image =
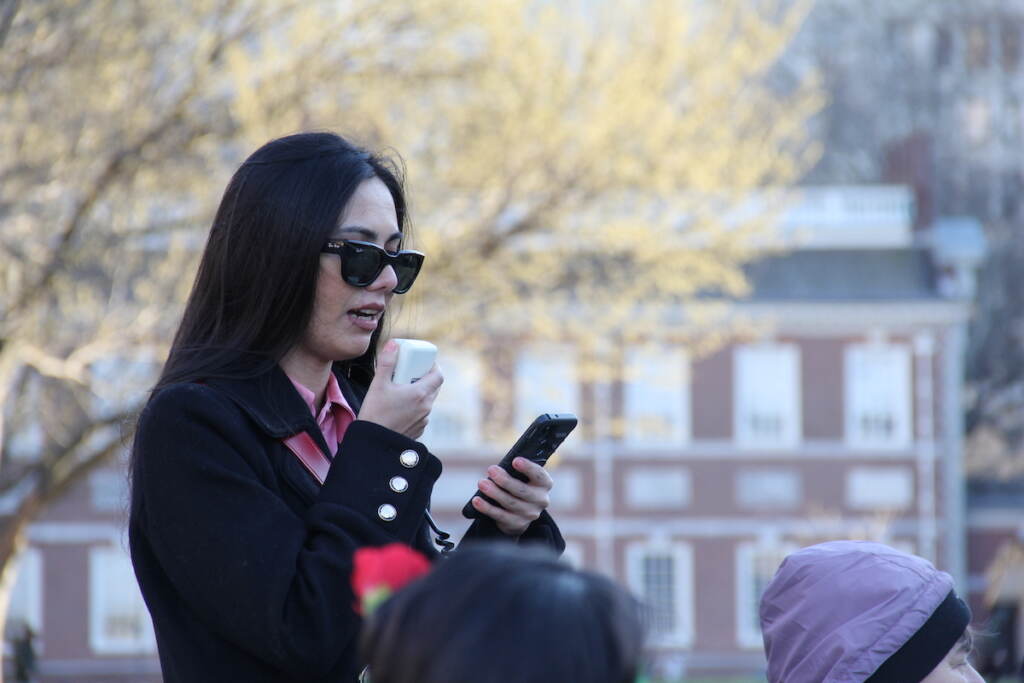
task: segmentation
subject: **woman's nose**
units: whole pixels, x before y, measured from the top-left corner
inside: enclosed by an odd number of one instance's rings
[[[387,265],[382,270],[369,288],[375,290],[384,290],[390,292],[398,285],[398,279],[393,266]]]

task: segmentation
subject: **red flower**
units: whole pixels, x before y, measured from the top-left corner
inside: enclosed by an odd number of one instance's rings
[[[367,615],[395,591],[428,572],[431,566],[429,561],[424,555],[401,543],[393,543],[379,547],[366,547],[358,549],[354,555],[352,578],[352,588],[357,600],[355,607],[356,613]]]

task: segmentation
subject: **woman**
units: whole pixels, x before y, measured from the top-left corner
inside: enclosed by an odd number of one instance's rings
[[[969,661],[971,651],[970,610],[954,591],[952,577],[921,558],[872,542],[834,541],[805,548],[787,556],[766,589],[760,604],[760,617],[768,664],[768,681],[775,683],[984,683]]]
[[[255,152],[235,173],[219,206],[185,312],[164,369],[139,420],[132,458],[131,553],[140,586],[153,618],[165,682],[354,681],[357,676],[356,637],[360,624],[347,578],[356,548],[402,542],[434,554],[425,512],[442,464],[416,438],[420,436],[443,378],[436,366],[414,385],[396,385],[390,381],[396,346],[390,342],[376,353],[392,296],[409,291],[424,257],[406,250],[406,205],[399,176],[386,162],[327,132],[275,139]],[[470,526],[468,538],[503,537],[542,541],[560,551],[565,544],[545,509],[551,481],[545,470],[523,459],[515,465],[529,479],[524,484],[493,468],[480,488],[500,505],[474,504],[486,517]]]
[[[643,641],[642,612],[638,602],[616,583],[598,574],[574,570],[541,548],[525,552],[495,545],[483,544],[460,552],[417,581],[399,590],[374,611],[362,636],[362,649],[367,663],[369,683],[636,683],[640,665]]]

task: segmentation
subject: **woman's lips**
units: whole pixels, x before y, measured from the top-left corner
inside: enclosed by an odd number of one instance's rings
[[[377,329],[380,318],[384,310],[372,306],[371,308],[349,310],[347,316],[351,323],[360,329],[371,332]]]

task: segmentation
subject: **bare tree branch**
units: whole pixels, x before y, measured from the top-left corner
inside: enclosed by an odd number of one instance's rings
[[[20,5],[20,0],[0,0],[0,48],[2,48],[6,38]]]

